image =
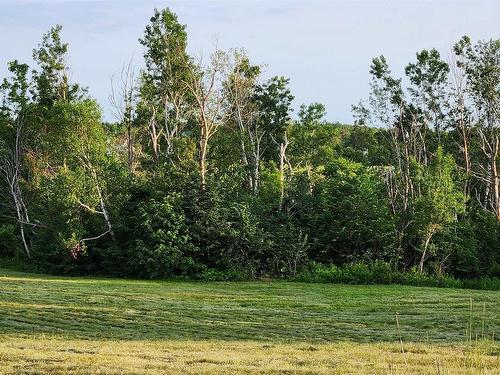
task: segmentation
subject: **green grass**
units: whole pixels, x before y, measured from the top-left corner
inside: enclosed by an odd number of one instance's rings
[[[162,282],[108,279],[53,277],[0,270],[0,369],[20,373],[71,372],[71,368],[50,367],[45,360],[56,357],[66,364],[75,361],[75,374],[90,368],[77,365],[97,366],[94,343],[116,353],[130,351],[127,358],[155,352],[161,359],[169,351],[196,362],[203,359],[208,373],[243,371],[244,367],[233,368],[225,363],[207,365],[202,357],[211,350],[224,353],[246,351],[254,357],[267,346],[281,348],[276,353],[262,352],[263,358],[283,355],[288,350],[294,353],[292,357],[300,361],[300,352],[305,359],[310,355],[308,348],[327,359],[329,349],[345,353],[346,363],[352,359],[352,353],[359,353],[361,362],[364,353],[400,353],[399,335],[394,318],[398,312],[403,346],[428,355],[442,351],[442,357],[454,361],[472,351],[466,331],[472,322],[472,339],[487,338],[485,352],[481,351],[478,364],[487,363],[497,369],[499,347],[492,338],[500,338],[500,292],[489,291],[427,288],[404,286],[371,286],[297,283],[293,282]],[[116,364],[108,368],[103,361],[102,367],[93,367],[93,372],[110,373]],[[143,373],[148,366],[135,369],[129,365],[122,373]],[[437,369],[433,356],[423,368]],[[305,366],[303,370],[319,373],[324,369]],[[186,367],[171,367],[170,372],[186,372]],[[254,362],[248,356],[234,363]],[[22,367],[23,358],[35,356]],[[251,373],[268,367],[253,367]],[[61,352],[53,352],[58,347],[67,348]],[[289,368],[289,363],[274,370]],[[461,362],[453,363],[457,366],[465,365]],[[271,367],[267,373],[274,373]]]

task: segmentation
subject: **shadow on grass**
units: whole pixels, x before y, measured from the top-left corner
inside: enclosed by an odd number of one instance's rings
[[[485,332],[500,337],[500,319],[499,292],[476,291],[392,286],[360,286],[293,283],[278,282],[274,283],[252,282],[228,283],[155,282],[112,279],[66,278],[3,272],[0,276],[0,335],[27,335],[46,334],[82,339],[151,340],[225,340],[334,342],[347,340],[356,342],[399,341],[394,315],[398,312],[404,341],[443,342],[464,341],[466,327],[472,321],[477,333]],[[474,299],[473,311],[469,306],[469,297]]]

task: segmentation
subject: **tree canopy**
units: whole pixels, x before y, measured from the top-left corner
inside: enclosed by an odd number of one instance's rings
[[[465,36],[455,44],[451,60],[447,63],[436,49],[421,50],[404,69],[405,77],[395,77],[385,56],[374,57],[369,68],[372,79],[367,98],[354,106],[355,126],[325,121],[326,107],[320,103],[302,104],[294,119],[291,81],[282,75],[264,79],[264,67],[254,63],[243,49],[224,51],[215,46],[206,60],[189,55],[187,29],[169,9],[155,10],[139,41],[143,49],[144,66],[136,76],[132,66],[125,66],[110,96],[117,117],[113,124],[103,122],[100,105],[79,84],[70,80],[67,55],[71,52],[60,25],[51,28],[33,51],[34,67],[13,59],[1,84],[0,131],[0,256],[17,258],[48,272],[104,274],[154,278],[204,275],[209,278],[293,277],[313,264],[338,265],[385,262],[396,270],[451,275],[459,277],[500,276],[500,39],[473,42]]]

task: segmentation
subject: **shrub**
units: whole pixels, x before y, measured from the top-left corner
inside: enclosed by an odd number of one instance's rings
[[[202,271],[196,275],[196,278],[203,281],[239,281],[247,279],[247,276],[236,270],[230,270],[220,271],[216,269],[212,268],[207,268]]]
[[[12,256],[16,254],[16,250],[18,247],[18,242],[16,234],[16,226],[12,224],[5,224],[0,226],[0,256]]]
[[[139,202],[134,213],[134,222],[129,223],[134,232],[130,240],[127,251],[129,252],[127,267],[133,275],[149,278],[167,278],[188,273],[194,266],[194,262],[190,255],[194,250],[190,240],[185,222],[185,217],[179,207],[175,196],[168,196],[161,200],[151,199]]]
[[[500,290],[500,279],[496,278],[485,277],[478,279],[468,279],[460,280],[447,275],[432,275],[421,273],[415,268],[405,272],[396,270],[388,263],[380,261],[370,263],[354,263],[343,266],[330,265],[326,265],[318,263],[310,263],[307,269],[298,275],[294,280],[308,282],[331,283],[364,284],[397,284],[430,287],[467,288],[471,289]]]

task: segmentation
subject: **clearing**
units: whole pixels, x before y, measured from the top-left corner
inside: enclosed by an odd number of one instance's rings
[[[90,374],[233,374],[237,373],[294,374],[500,374],[500,307],[500,292],[399,286],[365,286],[284,282],[227,282],[141,281],[117,279],[57,277],[0,270],[0,373],[5,374]],[[396,322],[396,313],[399,318],[399,330]]]

